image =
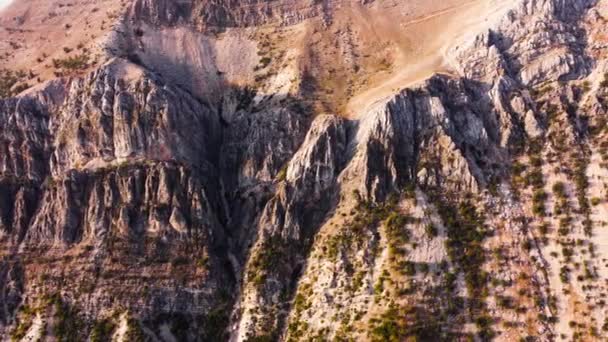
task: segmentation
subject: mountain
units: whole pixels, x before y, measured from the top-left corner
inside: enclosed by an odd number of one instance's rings
[[[0,334],[5,341],[514,341],[603,340],[608,339],[608,142],[608,0],[17,0],[0,12]]]

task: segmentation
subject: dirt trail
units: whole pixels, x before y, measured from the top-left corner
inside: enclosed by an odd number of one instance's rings
[[[466,6],[479,2],[481,0],[470,0],[470,1],[456,5],[450,6],[444,9],[436,11],[426,15],[421,16],[416,19],[406,23],[403,27],[407,27],[415,25],[435,18],[441,16],[452,13]]]

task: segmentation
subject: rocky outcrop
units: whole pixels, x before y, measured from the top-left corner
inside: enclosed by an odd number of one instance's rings
[[[288,107],[283,109],[278,107],[253,113],[242,112],[231,121],[224,137],[222,148],[221,168],[226,172],[225,184],[231,188],[247,187],[264,182],[271,182],[280,170],[285,166],[304,138],[309,120],[306,112]]]
[[[504,166],[500,164],[503,153],[500,138],[503,129],[517,129],[510,126],[505,128],[497,124],[499,117],[488,98],[492,89],[466,81],[455,81],[439,76],[428,81],[425,86],[412,90],[405,90],[387,102],[378,104],[360,121],[350,127],[334,118],[325,116],[317,117],[299,151],[295,153],[274,193],[264,208],[257,227],[258,237],[249,257],[238,314],[239,324],[234,336],[237,341],[254,336],[277,336],[285,324],[281,309],[290,293],[309,252],[316,230],[332,217],[328,210],[338,207],[332,192],[342,192],[338,204],[352,195],[343,190],[354,187],[358,194],[374,203],[381,203],[411,184],[453,192],[478,193],[495,177],[499,176]],[[326,239],[316,240],[312,247],[325,243]],[[364,248],[373,248],[371,244]]]
[[[271,63],[306,63],[274,46],[270,33],[262,30],[321,17],[327,26],[339,6],[367,6],[371,1],[193,1],[135,0],[116,21],[111,58],[87,74],[51,81],[18,97],[0,101],[0,335],[22,339],[43,332],[36,320],[44,320],[56,339],[71,325],[74,340],[116,339],[185,340],[400,340],[525,339],[552,340],[558,333],[582,339],[601,338],[606,314],[602,308],[605,293],[604,234],[597,228],[604,219],[607,92],[608,74],[598,56],[603,49],[600,12],[588,19],[587,10],[598,3],[585,0],[518,1],[500,23],[449,52],[460,74],[438,74],[374,103],[357,119],[317,113],[301,87],[328,87],[284,66],[269,68]],[[243,55],[227,77],[217,60],[242,48]],[[259,78],[285,79],[276,95]],[[220,31],[245,28],[228,38]],[[364,33],[348,33],[354,41]]]
[[[276,338],[285,322],[285,314],[281,312],[281,306],[288,305],[287,301],[291,297],[303,265],[306,261],[309,249],[317,229],[337,200],[335,195],[337,177],[343,166],[346,158],[348,129],[346,122],[334,116],[323,115],[315,118],[301,147],[293,156],[287,167],[281,171],[274,197],[269,200],[260,217],[257,230],[258,237],[250,255],[239,309],[240,313],[238,328],[234,336],[237,340],[243,340],[251,336],[263,335]],[[269,258],[278,258],[281,260],[269,260]]]
[[[181,23],[190,23],[200,30],[220,30],[232,27],[241,27],[258,26],[267,24],[294,25],[308,18],[317,16],[330,15],[332,7],[341,5],[339,1],[325,1],[321,2],[309,0],[304,1],[288,0],[275,1],[259,0],[236,1],[232,0],[206,1],[190,1],[178,3],[170,1],[163,1],[138,0],[134,2],[132,10],[136,19],[155,25],[175,25]],[[360,1],[365,4],[370,1]]]
[[[585,0],[561,1],[546,0],[548,1],[521,1],[498,26],[485,33],[479,35],[467,44],[456,48],[453,52],[459,55],[458,59],[463,74],[475,79],[491,79],[496,72],[503,72],[527,85],[534,86],[549,80],[563,80],[581,77],[590,71],[592,64],[585,52],[586,38],[580,26],[580,18],[595,1]]]
[[[202,233],[201,238],[208,236],[217,236],[221,242],[222,231],[212,233],[212,229],[217,229],[217,223],[204,189],[187,168],[165,163],[146,162],[146,163],[124,164],[114,168],[102,169],[91,172],[70,171],[61,179],[51,180],[45,184],[45,191],[38,209],[26,236],[26,244],[70,245],[76,243],[89,243],[101,246],[109,235],[116,234],[127,237],[140,234],[170,238],[195,236]]]
[[[56,148],[51,158],[52,174],[58,176],[71,169],[90,168],[95,169],[113,162],[121,162],[135,159],[156,160],[160,161],[171,160],[186,164],[196,168],[208,168],[208,162],[218,159],[218,151],[213,149],[220,139],[219,118],[215,111],[178,88],[169,88],[139,67],[121,60],[115,60],[84,78],[73,82],[61,110],[64,114],[57,117],[50,124],[55,133],[54,144]]]
[[[25,179],[41,181],[49,173],[48,162],[51,150],[51,134],[49,130],[49,123],[51,119],[51,114],[63,102],[65,91],[61,81],[51,81],[42,92],[35,92],[19,98],[8,99],[1,102],[0,115],[0,122],[3,129],[0,133],[0,142],[3,150],[0,156],[0,168],[3,176],[12,176]]]
[[[6,324],[16,317],[15,299],[31,306],[42,305],[44,296],[59,295],[72,306],[77,301],[84,317],[98,317],[119,307],[127,307],[143,319],[171,321],[173,312],[188,313],[182,318],[192,326],[185,334],[195,332],[199,319],[225,303],[217,293],[235,285],[231,274],[227,271],[226,236],[218,217],[219,181],[201,183],[201,179],[217,179],[219,152],[217,148],[221,137],[218,114],[185,92],[166,85],[153,75],[126,61],[116,59],[84,78],[71,80],[65,87],[57,82],[50,82],[44,89],[21,98],[2,101],[1,115],[6,124],[2,134],[7,152],[3,161],[4,169],[0,186],[2,193],[0,204],[3,250],[8,267],[2,285],[7,305],[2,316]],[[10,275],[18,271],[21,276],[17,288]],[[167,278],[167,272],[181,275]],[[180,290],[171,290],[180,283]],[[121,287],[121,294],[114,292]]]
[[[500,165],[489,165],[501,161],[502,149],[501,138],[508,131],[516,129],[511,121],[501,122],[503,113],[490,101],[493,89],[465,80],[456,81],[438,76],[429,80],[426,85],[417,89],[403,91],[387,102],[380,104],[364,117],[358,125],[356,136],[353,140],[357,153],[345,173],[346,178],[361,176],[364,181],[359,191],[381,201],[390,193],[402,189],[409,182],[442,185],[450,184],[454,189],[476,192],[487,184],[490,179],[500,172]]]

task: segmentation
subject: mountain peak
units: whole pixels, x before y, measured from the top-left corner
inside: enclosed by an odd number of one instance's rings
[[[605,143],[608,108],[608,66],[606,62],[608,1],[600,0],[410,0],[188,0],[81,0],[59,1],[25,0],[14,2],[0,12],[0,301],[0,337],[13,340],[170,341],[288,341],[321,340],[394,341],[492,340],[503,341],[605,340],[608,248],[603,230],[608,212],[608,154]]]

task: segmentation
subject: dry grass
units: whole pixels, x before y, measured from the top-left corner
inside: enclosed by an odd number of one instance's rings
[[[95,61],[101,53],[101,48],[104,36],[111,28],[111,24],[117,20],[116,13],[127,4],[120,0],[76,0],[67,2],[54,0],[20,0],[15,1],[1,12],[0,19],[0,65],[13,70],[29,70],[38,76],[32,85],[55,77],[56,68],[52,60],[65,60],[79,56],[85,51],[91,56],[90,61]],[[89,70],[85,67],[81,72]],[[90,67],[94,66],[92,62]]]

